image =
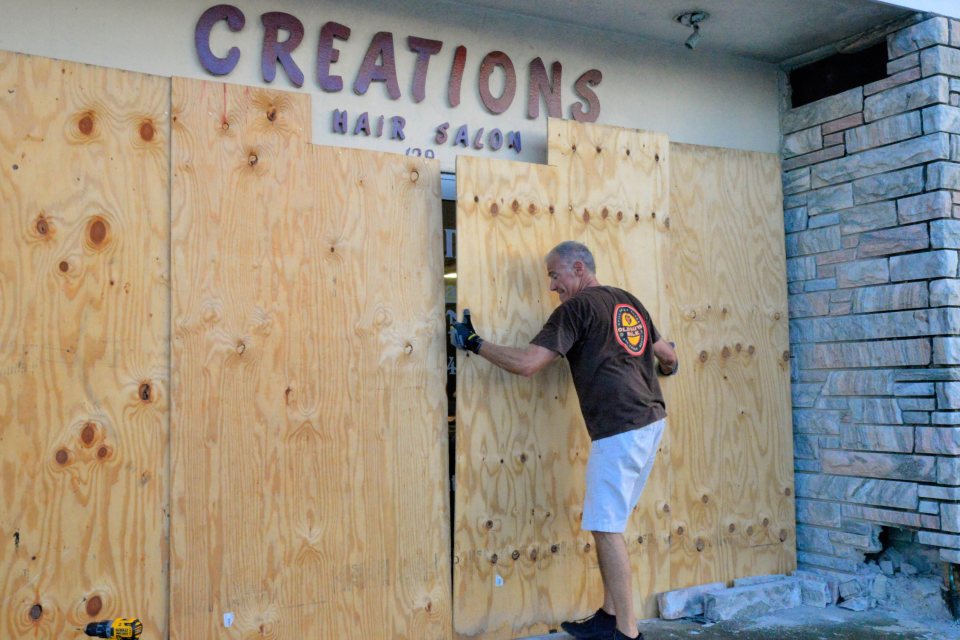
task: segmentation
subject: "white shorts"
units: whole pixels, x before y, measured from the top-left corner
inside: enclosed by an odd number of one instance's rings
[[[644,427],[601,439],[592,442],[586,473],[586,487],[583,514],[581,526],[583,530],[616,533],[624,533],[629,518],[638,501],[653,467],[665,424],[665,418]]]

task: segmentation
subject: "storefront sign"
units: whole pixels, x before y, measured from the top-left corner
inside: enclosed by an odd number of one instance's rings
[[[260,15],[263,32],[260,60],[262,78],[267,84],[275,81],[278,65],[294,86],[303,87],[306,75],[291,56],[304,40],[304,24],[293,15],[281,12],[267,12]],[[246,17],[239,8],[225,3],[208,8],[200,17],[195,27],[195,46],[201,64],[208,73],[218,76],[229,75],[240,62],[242,53],[236,45],[219,55],[211,50],[210,39],[213,28],[225,28],[237,33],[246,27]],[[396,51],[393,33],[382,31],[373,36],[352,80],[353,93],[364,96],[372,83],[382,83],[390,100],[399,100],[402,96],[396,68]],[[482,105],[491,114],[498,115],[510,108],[517,95],[517,73],[513,60],[503,51],[491,51],[482,58],[475,81]],[[545,103],[547,116],[563,118],[562,64],[555,60],[548,71],[542,59],[537,57],[529,62],[526,77],[526,118],[539,119],[541,101]],[[350,26],[330,21],[321,27],[316,47],[315,83],[325,93],[341,92],[350,79],[345,77],[337,41],[347,41],[351,34]],[[519,153],[521,146],[519,131],[509,131],[466,124],[443,122],[436,125],[431,143],[494,150],[511,149]],[[404,140],[405,119],[398,115],[348,114],[346,110],[335,109],[332,114],[331,131],[338,134],[374,136],[394,140]],[[443,41],[408,35],[405,46],[415,58],[410,97],[416,104],[428,99],[426,80],[431,61],[444,47]],[[601,110],[599,97],[594,90],[602,81],[602,72],[591,68],[578,77],[573,88],[578,100],[569,105],[569,116],[580,122],[596,122]],[[464,45],[455,48],[446,84],[446,101],[455,109],[460,103],[468,53]],[[503,76],[502,88],[497,96],[491,88],[491,77],[496,73]]]

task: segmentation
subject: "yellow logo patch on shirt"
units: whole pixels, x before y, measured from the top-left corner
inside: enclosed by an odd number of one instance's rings
[[[630,355],[639,356],[644,352],[647,345],[647,338],[648,332],[645,320],[633,306],[626,304],[620,304],[615,307],[614,312],[613,324],[617,341]]]

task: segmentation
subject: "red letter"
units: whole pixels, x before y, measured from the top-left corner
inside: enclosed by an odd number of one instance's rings
[[[588,109],[584,111],[581,102],[574,103],[571,108],[571,113],[574,119],[578,122],[594,122],[598,119],[600,112],[600,104],[599,99],[590,87],[599,85],[602,79],[602,74],[599,70],[591,69],[580,76],[577,80],[574,87],[576,92],[587,102]]]
[[[320,86],[326,92],[339,92],[343,86],[341,75],[329,75],[330,64],[339,61],[339,50],[333,47],[333,39],[337,38],[345,41],[349,38],[351,30],[344,25],[334,22],[326,22],[321,29],[317,55],[317,79]]]
[[[427,72],[430,56],[434,55],[440,51],[443,43],[440,41],[408,36],[408,45],[410,50],[417,53],[413,82],[413,98],[415,102],[419,102],[423,100],[425,96],[425,85]]]
[[[221,4],[207,9],[201,16],[197,23],[195,30],[195,45],[201,64],[205,70],[214,75],[225,75],[230,73],[238,63],[241,54],[237,47],[232,47],[225,58],[220,58],[213,54],[210,48],[210,35],[213,25],[222,20],[226,21],[229,29],[234,32],[240,31],[245,26],[245,16],[239,9],[231,5]]]
[[[264,34],[261,63],[263,80],[268,83],[273,82],[276,72],[276,62],[279,61],[293,84],[297,87],[303,86],[304,76],[290,55],[302,41],[304,34],[303,24],[295,17],[289,14],[281,12],[268,12],[261,15],[261,20],[265,30]],[[291,34],[288,39],[282,42],[277,41],[280,28]]]
[[[448,87],[448,101],[451,107],[457,107],[460,102],[460,95],[461,85],[465,64],[467,51],[466,47],[461,45],[456,48]]]
[[[516,92],[516,76],[512,60],[504,53],[497,50],[488,54],[481,63],[479,75],[479,90],[483,104],[491,113],[500,114],[507,110],[511,104]],[[503,94],[498,98],[494,98],[489,89],[489,78],[496,66],[502,67],[505,74],[505,80]]]
[[[560,61],[555,61],[552,65],[551,71],[552,79],[548,82],[542,58],[538,57],[531,61],[530,66],[527,108],[527,117],[531,119],[539,118],[540,96],[543,95],[546,101],[548,116],[556,118],[562,117],[561,98],[561,83],[562,67]]]
[[[392,34],[388,32],[378,32],[373,38],[363,61],[354,85],[354,92],[360,95],[365,95],[371,81],[381,81],[386,83],[386,87],[390,98],[395,100],[400,97],[400,90],[397,82]],[[382,65],[376,65],[377,59],[382,57]]]

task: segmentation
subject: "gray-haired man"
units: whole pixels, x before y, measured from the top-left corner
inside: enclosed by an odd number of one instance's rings
[[[562,623],[562,628],[576,638],[604,640],[640,638],[633,604],[631,570],[623,533],[652,468],[666,418],[665,405],[656,374],[673,375],[679,366],[673,345],[660,337],[646,309],[635,296],[619,288],[601,285],[596,277],[594,257],[585,245],[569,240],[554,247],[545,257],[551,292],[556,290],[561,303],[528,346],[521,348],[499,345],[479,338],[465,309],[463,323],[454,323],[450,339],[457,348],[470,350],[503,369],[526,377],[534,374],[562,355],[568,360],[583,415],[592,443],[587,469],[582,527],[594,536],[604,587],[604,603],[593,616],[581,621]]]

